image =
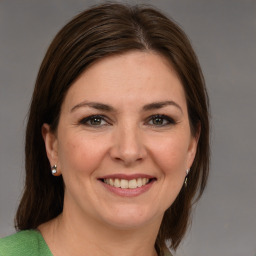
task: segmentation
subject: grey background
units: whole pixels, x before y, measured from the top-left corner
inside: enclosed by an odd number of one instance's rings
[[[159,1],[128,1],[134,3],[149,3],[153,4],[175,19],[183,28],[190,38],[201,63],[205,77],[211,101],[212,121],[212,159],[210,180],[206,192],[194,211],[192,226],[176,255],[187,256],[213,256],[217,255],[232,256],[256,256],[256,172],[255,168],[256,148],[256,102],[256,0],[169,0]],[[27,112],[34,83],[40,63],[49,44],[58,30],[72,17],[87,7],[101,1],[63,0],[0,0],[0,111],[1,117],[0,124],[0,237],[13,233],[13,219],[21,192],[24,176],[24,134]]]

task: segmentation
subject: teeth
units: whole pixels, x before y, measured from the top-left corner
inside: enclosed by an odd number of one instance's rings
[[[121,184],[121,188],[129,188],[129,184],[128,180],[121,179],[120,184]]]
[[[137,180],[137,186],[140,187],[142,186],[142,179],[140,178],[138,179]]]
[[[108,185],[125,189],[132,189],[146,185],[149,181],[149,179],[147,178],[141,178],[129,180],[124,179],[120,179],[114,178],[116,179],[104,179],[104,183],[108,184]]]
[[[120,187],[120,180],[119,179],[115,179],[114,182],[114,187]]]
[[[114,185],[114,180],[113,179],[109,179],[109,181],[110,182],[106,183],[112,186]]]
[[[133,179],[129,181],[129,188],[137,188],[137,183],[136,179]]]

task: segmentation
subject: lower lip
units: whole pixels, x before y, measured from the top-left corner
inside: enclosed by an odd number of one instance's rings
[[[135,197],[140,195],[148,191],[152,186],[155,181],[153,180],[147,184],[137,188],[131,189],[123,189],[119,187],[117,187],[111,186],[103,182],[101,182],[106,189],[111,192],[119,196],[126,197]]]

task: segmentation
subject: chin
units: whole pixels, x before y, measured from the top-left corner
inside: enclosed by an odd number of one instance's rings
[[[127,230],[132,229],[141,228],[157,221],[158,222],[162,220],[163,215],[160,214],[158,215],[154,212],[155,213],[151,212],[151,213],[145,210],[139,209],[128,209],[127,205],[126,208],[121,210],[120,211],[120,206],[118,211],[116,211],[109,216],[105,216],[104,221],[113,227],[122,230]]]

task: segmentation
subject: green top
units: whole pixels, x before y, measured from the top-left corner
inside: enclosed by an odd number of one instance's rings
[[[0,256],[53,256],[53,255],[50,250],[40,232],[35,230],[24,230],[26,231],[21,231],[15,234],[0,239]],[[166,252],[164,256],[171,256],[170,252]]]
[[[3,256],[53,256],[53,255],[47,245],[40,232],[39,232],[35,230],[24,230],[26,231],[21,231],[17,233],[4,238],[0,239],[0,255]]]

